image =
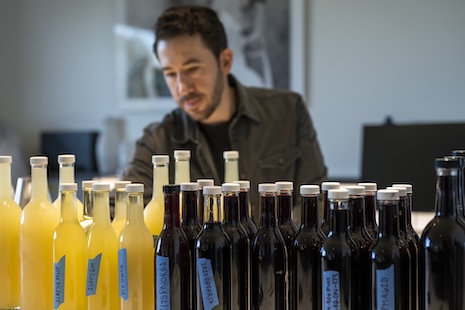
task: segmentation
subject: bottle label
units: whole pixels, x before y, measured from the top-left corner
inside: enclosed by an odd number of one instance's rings
[[[325,309],[332,310],[341,309],[340,300],[340,276],[338,271],[328,270],[323,273],[323,308]]]
[[[64,302],[64,292],[65,272],[65,268],[66,258],[64,255],[58,262],[54,264],[54,309],[58,309],[60,305]]]
[[[203,303],[204,309],[209,310],[213,309],[215,306],[219,305],[219,303],[217,291],[211,263],[211,259],[201,258],[197,258],[197,265],[200,283]]]
[[[395,309],[395,297],[394,266],[392,265],[385,269],[376,269],[376,285],[377,309],[383,310],[386,309]]]
[[[157,256],[156,259],[156,282],[157,288],[156,290],[157,294],[156,299],[157,297],[157,310],[168,310],[171,308],[170,301],[170,286],[169,257]]]
[[[86,287],[86,296],[90,296],[96,294],[97,285],[99,273],[101,258],[102,254],[98,254],[94,259],[89,259],[88,262],[87,278]]]
[[[126,248],[123,248],[118,250],[118,255],[119,281],[120,297],[127,301],[128,301],[128,280],[127,259],[127,253]]]

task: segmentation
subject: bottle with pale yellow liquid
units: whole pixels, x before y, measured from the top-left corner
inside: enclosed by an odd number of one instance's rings
[[[150,310],[154,309],[154,257],[153,238],[151,233],[144,223],[143,211],[144,207],[143,200],[144,184],[127,184],[126,189],[128,202],[127,209],[127,220],[123,228],[119,237],[119,242],[118,261],[121,309],[124,310]]]
[[[110,184],[106,183],[94,183],[92,186],[92,196],[94,211],[93,222],[89,229],[87,236],[87,269],[86,294],[88,297],[88,310],[111,310],[120,309],[118,281],[118,242],[110,221],[109,198]]]
[[[126,224],[127,218],[127,205],[128,203],[127,198],[126,185],[131,183],[131,181],[117,181],[114,183],[115,193],[115,209],[114,218],[111,225],[115,231],[117,238],[119,238],[121,231]]]
[[[93,222],[93,215],[92,192],[92,186],[93,184],[99,182],[95,180],[85,180],[83,181],[82,182],[82,200],[84,212],[83,219],[80,223],[81,227],[83,228],[86,235],[90,227]]]
[[[61,220],[54,232],[53,238],[54,290],[54,309],[62,310],[67,309],[71,310],[87,308],[86,285],[86,251],[87,247],[86,242],[86,236],[78,221],[76,214],[77,187],[77,183],[61,183],[59,186],[61,206]]]
[[[146,225],[149,229],[153,236],[154,246],[159,235],[163,227],[164,213],[164,202],[163,185],[169,184],[169,155],[152,155],[153,171],[153,192],[151,201],[146,206],[144,210],[144,220]]]
[[[191,150],[174,150],[175,168],[175,184],[179,185],[182,183],[186,183],[190,182],[190,166]],[[180,217],[182,213],[182,195],[180,195]]]
[[[52,249],[53,239],[53,233],[59,222],[60,218],[58,210],[54,207],[49,197],[47,173],[48,158],[44,156],[36,156],[30,157],[31,173],[31,198],[28,204],[24,207],[21,218],[20,225],[20,248],[21,282],[21,301],[20,305],[22,310],[35,309],[53,309],[54,304],[53,299],[53,253]]]
[[[59,172],[59,184],[64,183],[75,183],[75,165],[76,159],[74,154],[62,154],[58,156]],[[77,198],[76,202],[77,208],[77,218],[79,222],[83,220],[83,205],[81,201]],[[58,190],[58,195],[53,204],[60,213],[61,211],[61,195]]]
[[[238,164],[239,156],[239,152],[235,150],[230,150],[232,151],[225,151],[223,152],[224,164],[224,181],[225,183],[229,183],[240,180],[239,179],[239,162]]]
[[[11,193],[11,170],[12,156],[0,156],[0,254],[0,309],[19,309],[20,301],[20,274],[19,237],[21,212],[22,211],[18,204],[13,200]]]

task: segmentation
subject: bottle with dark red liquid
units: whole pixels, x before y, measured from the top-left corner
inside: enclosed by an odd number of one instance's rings
[[[357,185],[365,187],[365,211],[366,227],[368,232],[373,240],[377,238],[378,234],[378,226],[376,218],[377,201],[376,198],[377,187],[377,183],[373,182],[362,182]]]
[[[288,265],[294,270],[294,280],[291,287],[291,292],[294,297],[294,302],[293,309],[312,310],[316,310],[321,309],[321,263],[319,257],[319,250],[323,242],[325,237],[319,226],[318,215],[318,201],[320,190],[319,185],[300,185],[300,191],[302,208],[301,213],[302,223],[294,239],[292,250],[293,263]]]
[[[199,179],[197,180],[198,188],[198,218],[201,225],[201,227],[204,223],[204,202],[203,187],[208,186],[213,186],[214,184],[214,180],[212,179]]]
[[[250,309],[250,283],[251,279],[250,272],[250,241],[246,231],[239,220],[239,199],[238,195],[240,190],[240,185],[236,183],[222,183],[222,189],[223,195],[224,219],[221,225],[231,241],[232,251],[231,278],[231,305],[233,309]]]
[[[181,227],[179,210],[180,204],[179,200],[180,196],[180,185],[163,185],[165,215],[163,228],[156,243],[155,252],[156,275],[155,286],[156,303],[157,309],[165,307],[173,309],[187,309],[191,307],[192,303],[191,298],[192,283],[191,260],[191,254],[188,240],[185,233]]]
[[[322,213],[323,218],[321,226],[321,230],[322,230],[325,236],[327,236],[329,232],[330,218],[330,214],[329,203],[327,195],[328,195],[328,190],[333,189],[339,189],[340,187],[340,182],[322,182],[321,187],[322,199],[323,215]]]
[[[459,164],[457,159],[437,158],[435,161],[436,177],[435,216],[425,228],[421,237],[421,241],[425,252],[425,282],[423,287],[426,305],[426,309],[465,309],[465,300],[464,296],[465,284],[465,231],[461,224],[457,219],[458,191],[458,176]]]
[[[351,283],[352,255],[352,247],[350,243],[350,238],[347,234],[349,217],[349,208],[348,204],[349,196],[347,189],[329,189],[327,193],[330,211],[330,225],[329,232],[320,250],[320,255],[322,271],[321,275],[322,291],[322,301],[323,309],[351,309],[351,301],[352,287]]]
[[[276,213],[276,184],[267,183],[263,183],[258,185],[259,197],[259,204],[262,216],[261,217],[260,226],[253,243],[252,260],[252,307],[255,309],[288,309],[288,292],[289,288],[288,279],[288,256],[284,240],[280,231],[277,226]]]
[[[227,309],[231,309],[231,243],[229,238],[221,225],[221,220],[222,216],[221,209],[221,186],[203,186],[204,202],[204,223],[203,228],[197,238],[196,243],[197,285],[197,309]]]
[[[250,180],[240,180],[238,181],[234,181],[234,183],[238,183],[240,185],[239,200],[239,211],[240,221],[243,226],[247,232],[250,241],[252,242],[254,238],[257,231],[257,228],[251,217],[250,202],[249,194],[250,186]]]

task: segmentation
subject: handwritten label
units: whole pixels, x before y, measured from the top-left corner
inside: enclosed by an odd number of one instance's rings
[[[128,301],[128,280],[127,259],[127,253],[126,248],[123,248],[118,250],[118,259],[119,279],[119,283],[120,297],[127,301]]]
[[[65,270],[66,258],[64,255],[58,262],[54,264],[54,309],[58,309],[60,305],[64,303],[64,294],[65,274]]]
[[[376,269],[376,289],[377,305],[377,309],[386,310],[395,309],[395,297],[394,266],[392,265],[385,269]]]
[[[212,268],[211,261],[210,259],[202,258],[198,258],[197,263],[198,273],[200,282],[202,297],[204,309],[209,310],[213,309],[215,306],[219,305],[217,290]]]
[[[156,259],[156,269],[157,301],[157,310],[168,310],[171,308],[170,301],[170,282],[169,261],[169,257],[157,256]]]
[[[101,258],[102,254],[98,254],[94,259],[89,259],[88,262],[87,278],[86,287],[86,296],[90,296],[96,294],[98,280]]]
[[[323,272],[323,308],[328,310],[332,310],[341,309],[340,300],[340,277],[339,272],[331,270]]]

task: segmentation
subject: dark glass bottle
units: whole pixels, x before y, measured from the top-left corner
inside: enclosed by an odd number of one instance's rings
[[[240,184],[239,201],[239,207],[240,221],[243,226],[247,232],[250,241],[252,242],[254,238],[257,231],[257,228],[251,217],[250,202],[249,194],[250,184],[250,180],[240,180],[234,182]]]
[[[442,158],[435,159],[436,179],[435,216],[424,229],[421,239],[425,254],[425,282],[423,287],[426,305],[426,309],[465,309],[465,301],[464,297],[465,283],[465,232],[461,224],[457,221],[458,175],[459,164],[457,160]]]
[[[288,309],[288,292],[289,288],[288,279],[288,256],[284,240],[280,231],[277,226],[276,213],[276,184],[263,183],[258,185],[259,197],[259,204],[262,215],[261,214],[260,226],[258,230],[253,243],[252,260],[252,301],[254,309]]]
[[[180,224],[180,216],[179,212],[180,202],[180,185],[163,185],[164,201],[164,226],[157,240],[155,250],[155,263],[156,277],[155,284],[156,308],[165,307],[169,309],[186,309],[191,307],[192,289],[191,254],[188,240]]]
[[[365,210],[366,228],[373,240],[377,238],[378,234],[378,230],[379,228],[376,219],[377,199],[376,201],[377,183],[373,182],[362,182],[357,185],[365,187]]]
[[[322,294],[322,301],[323,309],[351,309],[351,288],[352,248],[347,234],[349,217],[349,212],[348,201],[349,197],[347,189],[330,189],[327,194],[330,211],[330,225],[328,235],[320,249],[320,254],[322,273],[321,272]]]
[[[301,185],[300,190],[302,209],[302,223],[294,239],[292,250],[293,263],[288,266],[293,269],[295,277],[291,287],[291,291],[294,296],[294,302],[293,309],[317,310],[322,308],[321,299],[321,263],[319,257],[319,250],[324,240],[324,235],[319,226],[318,215],[318,199],[320,190],[318,185]]]
[[[349,193],[349,227],[348,234],[354,246],[352,249],[352,309],[370,309],[370,264],[369,249],[373,242],[373,240],[366,227],[365,208],[365,186],[346,186]]]
[[[222,218],[221,209],[221,197],[222,191],[220,186],[203,186],[204,204],[204,223],[203,228],[197,238],[196,245],[196,250],[197,278],[198,282],[197,287],[197,309],[231,309],[231,243],[229,238],[221,225],[220,219]]]
[[[185,183],[181,183],[180,187],[181,189],[182,213],[182,217],[181,226],[185,233],[189,244],[189,248],[191,253],[191,261],[192,285],[192,292],[196,292],[196,283],[197,285],[196,276],[195,247],[196,239],[202,228],[199,222],[198,217],[197,209],[198,197],[198,184],[194,182],[187,182]],[[195,309],[196,305],[196,301],[192,297],[192,309]]]
[[[387,309],[410,309],[409,286],[410,282],[409,263],[409,253],[406,244],[402,240],[399,233],[399,194],[397,190],[383,189],[377,191],[377,198],[379,210],[379,231],[378,236],[370,250],[371,262],[371,281],[373,297],[372,309],[382,309],[384,306]]]
[[[329,232],[330,220],[330,214],[329,203],[327,195],[328,195],[328,190],[333,189],[339,189],[340,187],[340,182],[324,182],[321,184],[322,202],[323,212],[322,216],[323,218],[321,226],[321,230],[322,230],[325,236],[327,236]]]
[[[222,189],[223,195],[224,219],[221,225],[231,241],[232,251],[231,276],[231,305],[233,309],[250,309],[250,283],[251,278],[250,273],[250,241],[246,231],[239,220],[239,199],[238,195],[240,190],[239,184],[235,183],[222,183]]]
[[[205,224],[204,223],[204,202],[203,187],[208,186],[213,186],[214,184],[214,180],[212,179],[199,179],[197,180],[198,188],[198,218],[201,225]]]
[[[457,159],[459,166],[457,179],[458,181],[458,189],[457,191],[458,199],[457,216],[460,221],[462,224],[462,226],[465,226],[465,198],[464,194],[465,188],[464,182],[465,174],[465,154],[459,155],[455,155],[456,154],[461,154],[460,151],[455,150],[457,151],[452,151],[454,155],[451,156],[445,156],[448,158],[453,159]]]

